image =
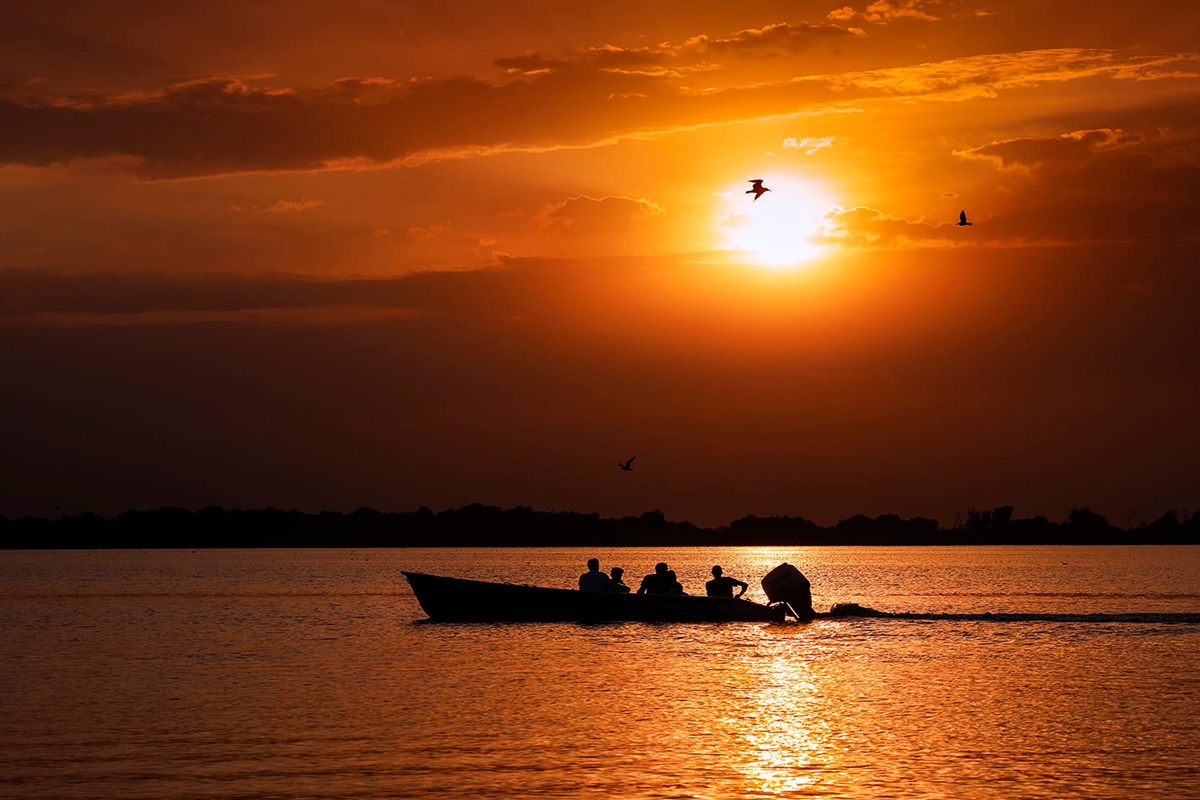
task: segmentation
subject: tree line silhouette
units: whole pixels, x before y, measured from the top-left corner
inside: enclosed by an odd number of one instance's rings
[[[660,510],[618,518],[605,518],[596,513],[541,511],[522,506],[510,508],[474,504],[438,512],[425,507],[409,512],[385,512],[362,507],[351,513],[327,511],[316,513],[271,508],[246,510],[209,506],[197,511],[173,507],[150,510],[130,510],[114,517],[85,513],[57,518],[0,518],[0,549],[96,549],[332,547],[401,547],[728,546],[751,545],[794,546],[863,545],[1200,544],[1200,510],[1192,513],[1169,511],[1152,521],[1118,527],[1087,507],[1072,509],[1063,521],[1055,522],[1043,517],[1013,518],[1013,506],[965,512],[947,529],[933,519],[886,514],[875,517],[855,515],[826,527],[799,516],[744,516],[724,526],[706,529],[684,521],[669,521]]]

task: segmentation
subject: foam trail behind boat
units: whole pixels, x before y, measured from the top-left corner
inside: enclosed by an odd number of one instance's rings
[[[988,612],[974,613],[936,613],[886,612],[853,603],[835,604],[829,612],[817,613],[816,618],[836,618],[849,617],[928,621],[1040,622],[1087,623],[1127,623],[1200,625],[1200,613],[1039,613],[1035,612],[999,613]]]

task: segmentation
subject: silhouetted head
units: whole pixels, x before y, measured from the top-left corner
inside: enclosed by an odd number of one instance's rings
[[[596,558],[592,558],[587,561],[587,565],[589,570],[599,570],[599,560]]]
[[[669,570],[666,574],[668,578],[669,578],[673,581],[677,579],[677,577],[675,571],[671,570]]]
[[[655,565],[655,572],[658,574],[665,574],[668,572],[668,568],[667,564],[663,562],[660,562]]]
[[[623,575],[624,570],[619,567],[614,567],[611,571],[611,576],[613,580],[620,580]]]
[[[722,568],[718,565],[714,565],[711,570],[712,574],[716,577],[720,577],[722,574]]]

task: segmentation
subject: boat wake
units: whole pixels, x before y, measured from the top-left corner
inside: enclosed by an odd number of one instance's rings
[[[829,612],[817,613],[817,619],[854,618],[878,618],[925,621],[1039,622],[1166,624],[1200,625],[1200,613],[1167,613],[1147,612],[1125,613],[1040,613],[1032,612],[1010,613],[935,613],[887,612],[853,603],[835,604]]]

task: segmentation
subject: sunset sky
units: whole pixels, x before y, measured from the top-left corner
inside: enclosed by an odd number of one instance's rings
[[[699,2],[210,0],[186,5],[146,0],[7,0],[0,8],[0,516],[105,513],[169,505],[399,511],[480,503],[625,515],[660,508],[668,517],[714,526],[744,515],[798,514],[826,524],[857,513],[934,516],[947,525],[968,509],[1014,504],[1016,515],[1058,518],[1085,504],[1121,525],[1200,505],[1196,463],[1200,441],[1200,3],[1054,0],[871,0]],[[757,201],[745,193],[753,177],[773,189]]]

